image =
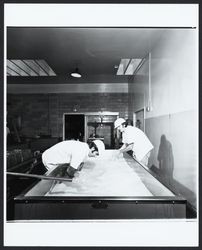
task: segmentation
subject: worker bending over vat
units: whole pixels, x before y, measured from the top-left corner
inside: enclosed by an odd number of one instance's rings
[[[118,118],[114,123],[114,125],[115,129],[116,129],[122,133],[122,140],[123,144],[121,148],[119,149],[119,153],[122,153],[131,150],[133,151],[133,157],[139,161],[146,166],[148,165],[148,160],[150,156],[153,146],[152,144],[144,132],[140,129],[136,127],[134,127],[132,121],[129,119],[126,120],[122,118]]]
[[[62,169],[65,170],[64,176],[69,176],[67,177],[73,178],[76,171],[82,170],[81,169],[81,168],[85,160],[89,157],[94,157],[102,154],[105,149],[104,143],[103,142],[99,140],[95,140],[87,143],[73,140],[66,140],[68,141],[63,141],[58,143],[45,151],[42,155],[42,161],[47,170],[53,169],[53,168],[64,165],[66,167]]]

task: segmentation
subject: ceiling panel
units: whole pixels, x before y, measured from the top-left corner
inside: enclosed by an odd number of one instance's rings
[[[131,59],[137,59],[144,58],[158,41],[165,29],[123,28],[86,28],[44,27],[8,27],[7,32],[7,59],[14,60],[22,60],[28,64],[36,73],[44,77],[48,75],[52,76],[56,76],[56,78],[63,77],[66,83],[71,83],[73,80],[70,74],[77,66],[82,74],[82,81],[88,83],[88,79],[94,79],[95,81],[102,82],[101,77],[105,76],[105,83],[113,77],[119,83],[121,75],[117,75],[117,69],[122,59],[126,58]],[[128,70],[132,71],[132,65]],[[8,81],[12,78],[9,76]],[[34,74],[27,71],[30,74]]]

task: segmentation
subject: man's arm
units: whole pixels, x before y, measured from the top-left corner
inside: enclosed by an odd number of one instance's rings
[[[79,146],[72,149],[71,159],[70,162],[70,166],[74,168],[74,169],[78,169],[81,163],[83,163],[86,158],[88,155],[88,150],[84,147],[79,145]]]
[[[133,146],[133,143],[127,144],[128,143],[124,143],[120,149],[119,148],[120,153],[126,152],[130,150],[132,150]]]

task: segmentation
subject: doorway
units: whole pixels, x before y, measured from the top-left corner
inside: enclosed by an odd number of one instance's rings
[[[114,112],[103,111],[99,112],[90,112],[85,114],[86,116],[86,132],[85,130],[86,141],[90,140],[99,139],[103,141],[106,149],[114,149],[115,147],[115,140],[114,125],[114,121],[118,118],[119,114],[118,112]]]
[[[105,148],[108,149],[114,149],[115,145],[114,130],[114,123],[110,122],[103,122],[105,123],[97,122],[88,122],[87,125],[87,134],[89,135],[88,140],[93,140],[97,139],[102,140],[105,145]]]
[[[134,125],[135,126],[142,130],[144,133],[145,131],[145,112],[144,108],[143,108],[139,110],[134,113],[133,121]]]
[[[63,140],[75,140],[84,141],[85,122],[85,115],[83,114],[64,114],[63,120],[64,118],[63,136]]]

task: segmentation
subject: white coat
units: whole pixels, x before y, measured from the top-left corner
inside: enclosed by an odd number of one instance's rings
[[[153,149],[153,145],[143,131],[136,127],[131,126],[127,126],[124,130],[123,135],[123,143],[125,144],[129,144],[133,143],[132,148],[133,153],[134,153],[136,158],[140,161]]]
[[[81,163],[85,161],[87,159],[89,152],[89,148],[88,144],[83,142],[71,140],[67,140],[69,141],[63,141],[58,143],[45,151],[42,155],[42,159],[43,163],[48,170],[58,165],[65,164],[69,164],[75,169],[77,169]]]

